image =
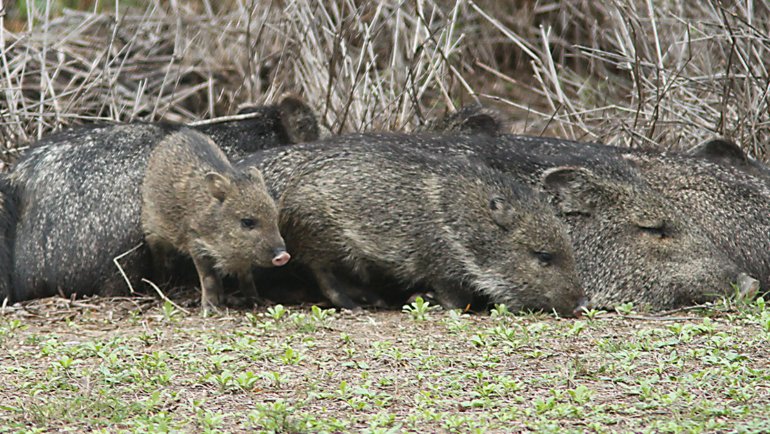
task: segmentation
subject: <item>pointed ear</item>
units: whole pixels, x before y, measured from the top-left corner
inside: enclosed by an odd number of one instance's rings
[[[490,197],[488,205],[493,221],[499,226],[504,229],[509,230],[513,228],[517,220],[517,215],[511,203],[501,195],[494,195]]]
[[[479,105],[463,108],[455,114],[458,121],[457,130],[465,132],[495,136],[503,132],[504,124],[501,114],[493,110]]]
[[[205,184],[210,194],[215,198],[221,202],[223,202],[229,193],[232,187],[229,179],[218,173],[214,172],[210,172],[205,175]]]
[[[594,173],[587,169],[578,167],[563,166],[550,169],[544,172],[541,179],[541,183],[544,190],[555,199],[557,207],[562,214],[568,214],[591,215],[596,207],[608,196],[604,194],[605,187]]]
[[[260,186],[266,186],[266,184],[263,176],[261,171],[256,167],[254,166],[249,166],[245,171],[248,176],[253,180],[257,182]]]
[[[733,142],[725,139],[713,139],[698,145],[688,150],[686,154],[690,156],[701,158],[718,163],[727,162],[731,162],[735,164],[742,164],[747,162],[748,158],[741,148]]]
[[[502,115],[494,110],[484,107],[480,104],[476,104],[462,107],[457,111],[435,120],[429,123],[427,129],[433,131],[446,133],[455,132],[496,136],[502,133],[506,126],[504,121]]]

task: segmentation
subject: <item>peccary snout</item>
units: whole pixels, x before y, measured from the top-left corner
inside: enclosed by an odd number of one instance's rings
[[[581,318],[585,310],[589,308],[589,300],[586,296],[582,297],[578,300],[577,307],[572,311],[572,315],[576,318]]]
[[[272,264],[277,267],[279,267],[287,264],[291,258],[291,256],[285,249],[285,247],[278,247],[273,249],[274,256],[272,260]]]

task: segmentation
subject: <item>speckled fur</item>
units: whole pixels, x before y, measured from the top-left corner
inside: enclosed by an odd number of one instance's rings
[[[356,134],[333,138],[314,145],[299,145],[319,148],[350,147],[366,147],[375,142],[411,149],[427,150],[440,155],[455,156],[472,156],[520,181],[544,190],[543,175],[547,170],[567,166],[587,169],[584,175],[560,189],[562,199],[555,194],[549,195],[557,211],[569,225],[579,273],[591,301],[597,306],[611,308],[621,303],[630,301],[659,310],[700,302],[728,292],[739,271],[737,266],[684,211],[650,186],[633,166],[615,154],[604,151],[605,146],[545,138],[503,135],[495,137],[473,134],[421,134],[409,135],[383,134]],[[582,196],[590,208],[576,213],[566,212],[558,206],[568,193],[574,199]],[[667,231],[666,238],[655,237],[639,227],[652,222],[662,223]],[[274,196],[284,187],[286,178],[265,175]],[[278,150],[255,154],[250,159],[255,163]],[[283,157],[289,160],[296,152]]]
[[[685,155],[710,161],[716,164],[727,167],[731,167],[746,173],[758,179],[763,181],[770,187],[770,167],[756,160],[749,157],[738,145],[731,141],[724,139],[713,139],[693,147],[684,153]],[[742,179],[741,173],[736,174]]]
[[[23,156],[9,176],[18,189],[20,205],[14,252],[14,301],[60,294],[67,296],[74,294],[84,295],[125,293],[127,287],[112,259],[143,242],[140,221],[141,199],[141,181],[152,146],[169,133],[164,127],[151,125],[123,125],[71,130],[45,138]],[[138,251],[121,260],[121,265],[131,272],[135,284],[149,272],[146,252]]]
[[[142,187],[142,227],[156,267],[159,272],[169,271],[169,261],[175,251],[189,256],[194,262],[202,290],[201,300],[204,314],[224,304],[224,293],[221,279],[223,275],[237,275],[242,295],[256,300],[258,296],[252,274],[252,266],[270,267],[274,257],[286,249],[278,228],[278,214],[275,203],[268,193],[260,172],[254,168],[243,171],[235,169],[224,154],[208,136],[190,129],[182,129],[166,137],[152,150]]]
[[[153,149],[142,186],[142,224],[145,235],[159,237],[178,250],[191,256],[204,255],[214,259],[216,268],[229,275],[251,269],[253,265],[270,267],[274,249],[285,247],[278,230],[278,214],[273,200],[267,192],[262,175],[256,170],[242,171],[234,169],[225,155],[209,137],[189,129],[183,129],[168,136]],[[209,192],[205,178],[208,173],[220,174],[227,181],[226,194],[221,201]],[[257,225],[252,229],[242,227],[241,220],[247,218],[256,221]]]
[[[759,280],[762,288],[769,289],[770,256],[770,186],[761,166],[752,167],[710,161],[696,152],[694,156],[676,152],[664,153],[553,139],[525,138],[509,136],[505,144],[528,154],[555,156],[610,174],[612,180],[628,181],[637,190],[647,191],[646,196],[654,199],[660,205],[645,204],[645,200],[634,200],[632,209],[656,212],[653,219],[665,223],[667,249],[656,255],[654,250],[640,257],[648,262],[666,260],[671,266],[649,268],[669,282],[665,285],[649,285],[648,274],[631,268],[638,277],[629,281],[661,300],[652,307],[670,308],[707,300],[733,293],[729,283],[734,282],[739,272],[744,272]],[[615,296],[607,297],[608,302],[616,302]],[[580,268],[582,255],[577,254]],[[603,298],[607,292],[600,292]]]
[[[12,289],[12,278],[13,274],[12,263],[12,256],[15,240],[15,227],[18,217],[18,199],[16,194],[16,190],[5,175],[0,175],[0,305],[6,299],[11,300],[13,296]]]
[[[11,260],[13,266],[0,265],[0,270],[12,269],[10,299],[16,301],[55,295],[127,294],[128,288],[112,259],[142,243],[141,212],[141,186],[149,156],[155,146],[169,134],[180,129],[179,125],[135,123],[131,124],[76,128],[47,136],[35,144],[23,155],[9,174],[9,179],[18,197],[18,221],[12,231],[15,241]],[[232,150],[233,154],[284,144],[286,140],[312,138],[317,134],[317,126],[308,107],[295,98],[279,107],[272,106],[250,109],[263,115],[244,121],[232,121],[199,128],[213,135],[223,148]],[[119,261],[136,289],[144,289],[141,278],[152,277],[149,254],[143,246]],[[282,115],[302,123],[295,129],[288,129],[292,124]]]
[[[222,149],[231,160],[236,160],[256,151],[282,145],[314,141],[319,138],[319,129],[313,111],[299,98],[292,96],[286,96],[276,105],[253,107],[241,110],[239,114],[251,113],[257,115],[252,118],[196,126],[195,129],[210,136]]]
[[[279,208],[282,233],[295,260],[309,265],[311,269],[343,266],[365,280],[367,268],[374,267],[408,285],[418,283],[455,296],[450,307],[463,307],[471,294],[484,294],[494,302],[505,303],[513,309],[555,309],[564,315],[570,315],[582,296],[565,228],[531,189],[510,180],[495,171],[464,159],[444,159],[409,151],[407,146],[382,143],[373,138],[365,147],[327,142],[266,151],[241,163],[246,166],[255,165],[262,170],[274,195],[281,198]],[[490,198],[500,196],[511,206],[511,223],[506,229],[500,226],[491,218]],[[552,253],[553,265],[544,266],[535,255],[536,251]]]
[[[624,153],[624,158],[640,170],[651,186],[662,193],[664,197],[686,211],[689,216],[700,225],[717,246],[733,259],[741,270],[760,281],[761,289],[770,291],[770,185],[767,180],[750,174],[744,168],[714,163],[695,157],[639,152]]]

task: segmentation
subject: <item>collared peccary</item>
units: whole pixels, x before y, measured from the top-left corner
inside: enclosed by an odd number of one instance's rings
[[[151,152],[142,187],[142,225],[146,239],[157,265],[165,268],[169,250],[178,250],[191,256],[199,276],[202,290],[202,308],[204,313],[223,304],[222,284],[218,272],[237,275],[243,293],[256,298],[257,294],[252,277],[252,266],[283,266],[290,258],[278,229],[278,214],[273,199],[269,196],[260,172],[254,168],[244,171],[234,169],[225,155],[210,138],[194,130],[183,129],[164,138]]]
[[[715,245],[698,225],[679,208],[650,186],[635,168],[617,154],[592,150],[592,145],[577,148],[578,143],[556,139],[502,135],[495,136],[474,134],[422,134],[408,135],[384,134],[358,134],[336,137],[311,145],[299,145],[286,150],[264,151],[248,158],[246,164],[264,165],[263,161],[276,153],[284,153],[280,161],[288,167],[301,163],[302,148],[328,149],[355,147],[366,149],[375,144],[430,151],[438,155],[471,156],[517,180],[539,188],[548,193],[554,205],[554,212],[569,224],[578,269],[585,289],[593,305],[610,308],[628,301],[660,310],[700,302],[728,293],[739,272],[737,265]],[[275,195],[283,190],[287,181],[285,177],[273,175],[267,168],[265,174],[268,186]]]
[[[12,260],[11,290],[7,296],[13,301],[17,301],[54,295],[126,294],[128,286],[118,267],[122,267],[132,287],[139,288],[143,277],[152,277],[149,253],[143,245],[141,221],[141,187],[150,154],[159,142],[182,127],[175,125],[136,123],[131,124],[93,126],[71,129],[45,137],[24,153],[8,176],[17,197],[19,213],[12,232],[14,237]],[[254,138],[250,145],[258,148],[276,145],[275,141],[288,137],[301,137],[304,133],[287,131],[292,127],[289,123],[272,121],[262,124],[255,120],[240,124],[230,123],[228,130],[251,131]],[[206,130],[219,138],[221,146],[237,148],[247,142],[241,132],[235,136],[214,134],[216,128],[212,125]],[[300,113],[307,113],[306,106],[293,103],[281,110],[266,108],[269,115],[260,119],[272,119],[277,115],[290,117],[289,110],[292,106]],[[271,132],[259,129],[276,129]],[[307,124],[300,129],[308,130]]]
[[[584,294],[578,282],[571,250],[565,228],[531,189],[481,165],[462,159],[436,158],[404,147],[372,142],[366,148],[340,146],[325,150],[323,145],[304,145],[267,151],[241,162],[242,167],[259,167],[279,201],[280,226],[293,260],[307,265],[314,275],[323,293],[336,305],[349,308],[357,307],[350,295],[362,291],[349,289],[334,270],[340,267],[364,279],[370,269],[386,274],[406,285],[418,283],[435,289],[439,302],[446,307],[465,307],[475,294],[486,295],[492,302],[505,303],[512,309],[555,310],[563,315],[573,316],[585,305]]]
[[[503,140],[506,147],[538,156],[558,155],[560,159],[570,159],[583,166],[598,169],[625,167],[659,196],[659,201],[666,203],[673,219],[687,220],[687,224],[669,224],[667,218],[659,228],[661,238],[677,240],[684,231],[694,235],[699,233],[700,244],[708,249],[699,249],[700,254],[692,253],[694,259],[721,257],[729,259],[730,266],[723,265],[711,273],[728,270],[731,284],[746,274],[758,280],[762,288],[767,289],[770,284],[770,216],[770,185],[761,164],[754,165],[719,162],[714,164],[713,157],[705,157],[704,148],[725,148],[725,143],[713,143],[691,154],[676,152],[664,153],[555,139],[509,136]],[[729,284],[722,284],[722,291],[709,291],[717,295],[728,295],[732,293]],[[701,278],[690,282],[691,287],[705,286]],[[683,265],[681,269],[692,273],[691,268]],[[724,149],[720,149],[716,154],[725,154]],[[709,245],[702,242],[703,238],[708,239]]]
[[[669,201],[685,212],[696,222],[721,250],[737,264],[740,270],[757,279],[764,290],[770,289],[770,182],[747,172],[745,167],[735,167],[731,165],[716,164],[698,157],[688,157],[680,154],[670,155],[648,152],[631,151],[623,154],[624,158],[642,173],[646,181]]]

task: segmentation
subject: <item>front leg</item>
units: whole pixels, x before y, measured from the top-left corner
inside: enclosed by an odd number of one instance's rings
[[[473,294],[465,288],[455,283],[443,282],[434,285],[435,298],[443,308],[448,310],[455,309],[465,309],[472,304],[473,298]]]
[[[310,267],[315,277],[321,291],[323,295],[332,302],[335,306],[352,310],[360,310],[360,306],[349,297],[348,292],[348,287],[336,277],[333,272],[322,266],[314,265]]]
[[[252,269],[248,268],[247,270],[238,273],[238,279],[240,296],[255,306],[260,304],[264,304],[264,300],[260,297],[254,281]]]
[[[193,261],[199,276],[201,288],[201,300],[202,316],[208,316],[213,311],[218,311],[224,300],[224,293],[220,276],[216,272],[214,265],[214,261],[210,258],[203,256],[193,256]]]
[[[153,278],[158,285],[165,285],[169,283],[171,279],[171,274],[173,266],[173,257],[175,250],[173,246],[169,244],[166,240],[153,234],[147,234],[144,239],[149,248],[152,260]]]

